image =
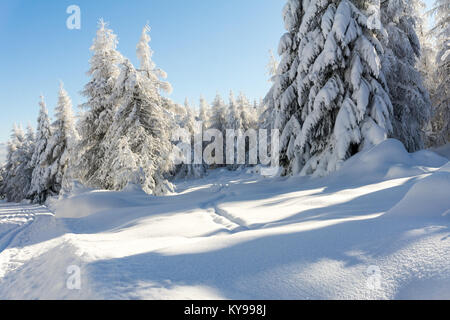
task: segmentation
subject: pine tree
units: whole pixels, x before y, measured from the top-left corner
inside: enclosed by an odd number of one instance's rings
[[[156,67],[155,63],[152,60],[153,52],[150,47],[148,43],[152,40],[148,33],[152,30],[148,24],[143,28],[140,40],[137,45],[136,51],[138,59],[140,63],[140,71],[146,75],[151,83],[151,87],[158,92],[161,90],[170,93],[172,92],[172,86],[168,82],[161,80],[167,78],[167,73],[160,69]]]
[[[238,108],[237,102],[232,91],[230,91],[228,108],[227,113],[227,121],[226,119],[227,129],[241,130],[242,126],[241,119]]]
[[[106,188],[110,190],[121,190],[129,184],[140,185],[146,193],[160,195],[172,190],[172,185],[167,181],[165,176],[172,168],[169,158],[172,146],[169,138],[169,121],[161,106],[161,98],[149,77],[136,70],[129,60],[124,60],[122,70],[116,85],[114,100],[121,101],[113,123],[107,134],[103,147],[105,151],[104,166],[100,172],[100,176]]]
[[[22,200],[25,199],[27,194],[30,189],[32,180],[32,175],[34,168],[34,164],[32,161],[32,157],[34,153],[36,145],[36,135],[32,126],[28,124],[25,136],[25,143],[22,148],[23,156],[24,157],[17,170],[22,176],[22,197],[21,195]]]
[[[99,176],[104,188],[111,190],[121,190],[130,184],[135,185],[140,185],[146,193],[158,195],[163,194],[173,190],[173,186],[166,179],[173,167],[170,157],[172,148],[169,134],[174,125],[168,111],[162,107],[169,102],[161,96],[160,90],[171,91],[171,86],[160,79],[167,76],[163,71],[157,68],[151,58],[153,54],[148,44],[150,38],[148,34],[150,28],[145,26],[136,50],[137,55],[140,62],[140,69],[136,70],[129,60],[125,59],[121,65],[121,71],[114,88],[111,100],[115,102],[116,112],[112,123],[101,146],[105,153],[102,166],[99,171]]]
[[[8,143],[8,148],[7,161],[4,167],[2,190],[0,190],[0,194],[4,196],[8,202],[20,202],[25,199],[30,185],[32,171],[30,166],[32,151],[33,153],[33,134],[30,127],[29,128],[26,136],[21,127],[15,125],[12,132],[11,137]]]
[[[6,176],[6,172],[5,165],[3,164],[1,165],[0,166],[0,200],[3,200],[5,198],[5,194],[3,193],[4,185],[6,182],[5,180]]]
[[[227,109],[226,105],[221,96],[219,93],[217,93],[212,105],[211,111],[211,115],[210,119],[209,128],[218,130],[224,134],[225,134],[226,127]]]
[[[203,124],[203,130],[205,130],[209,125],[209,114],[210,108],[208,103],[203,96],[200,97],[199,108],[199,114],[198,118]]]
[[[199,178],[205,175],[206,171],[206,167],[204,164],[200,164],[194,163],[195,151],[194,147],[196,142],[195,135],[200,133],[196,132],[197,126],[195,116],[187,98],[186,98],[184,103],[185,111],[185,115],[181,121],[180,126],[181,130],[186,130],[181,134],[186,133],[189,135],[186,137],[179,137],[185,139],[179,139],[182,141],[178,141],[177,147],[183,154],[180,155],[183,161],[177,168],[175,175],[175,178],[180,179],[195,178]],[[186,149],[183,151],[183,144]],[[186,153],[190,150],[190,154]],[[203,145],[202,148],[203,151]]]
[[[431,139],[433,145],[439,145],[444,144],[450,141],[450,23],[450,0],[436,0],[435,6],[432,11],[435,19],[435,25],[431,31],[436,40],[437,46],[436,71],[434,75],[436,86],[433,92],[432,100],[434,107],[433,118],[431,123],[432,127],[432,132]]]
[[[431,114],[431,102],[429,93],[423,81],[422,75],[416,67],[421,56],[421,46],[417,32],[420,28],[421,18],[418,11],[422,3],[418,0],[393,0],[382,2],[382,21],[385,27],[388,37],[383,58],[383,71],[385,75],[394,112],[393,122],[393,137],[400,140],[411,153],[424,148],[425,129]]]
[[[369,1],[331,0],[315,0],[309,1],[289,0],[284,8],[283,13],[287,33],[280,40],[279,53],[282,57],[278,70],[277,79],[266,100],[274,107],[274,128],[281,130],[280,162],[285,168],[285,174],[295,173],[322,175],[337,169],[342,162],[360,150],[380,142],[392,132],[391,116],[393,111],[381,66],[382,46],[378,38],[382,30],[376,19],[376,11],[380,9]]]
[[[272,84],[271,88],[265,99],[260,102],[259,107],[259,114],[258,121],[260,129],[272,129],[274,121],[275,104],[274,97],[275,84],[278,80],[277,75],[278,75],[279,61],[275,57],[272,51],[270,51],[270,56],[269,61],[267,65],[267,73],[269,76],[269,80]]]
[[[236,101],[239,117],[240,115],[241,123],[241,128],[244,132],[250,129],[257,129],[257,127],[256,110],[254,110],[247,97],[241,92],[238,97]]]
[[[237,161],[237,138],[232,138],[233,134],[236,136],[243,127],[241,117],[236,99],[235,99],[233,91],[230,91],[229,97],[229,101],[227,113],[226,126],[225,145],[225,149],[226,161],[228,169],[234,170],[238,168]],[[231,159],[231,155],[230,153],[233,149],[234,155],[233,159]]]
[[[435,63],[436,52],[434,42],[430,35],[429,24],[429,15],[426,9],[426,5],[423,1],[415,0],[413,8],[416,15],[416,30],[420,45],[421,49],[421,54],[417,66],[422,76],[425,86],[429,92],[431,96],[435,86],[435,80],[433,74],[434,73],[436,64]]]
[[[64,186],[71,177],[68,177],[70,171],[72,151],[77,140],[77,135],[75,127],[71,101],[61,81],[58,96],[58,101],[55,110],[55,120],[52,126],[52,133],[42,158],[41,166],[46,169],[41,182],[40,190],[44,192],[41,196],[40,202],[44,201],[49,196],[54,196],[59,195]]]
[[[27,196],[33,203],[44,203],[48,195],[47,185],[46,187],[45,180],[46,166],[44,166],[44,155],[48,144],[51,138],[51,128],[50,121],[44,99],[41,95],[41,99],[39,103],[40,109],[37,125],[37,131],[35,147],[31,160],[31,162],[33,169],[30,189]]]
[[[190,132],[193,133],[195,128],[195,115],[189,102],[188,98],[186,98],[184,104],[185,111],[185,115],[182,121],[181,126],[181,127],[186,129]]]
[[[84,88],[83,95],[89,100],[80,107],[86,111],[82,113],[79,125],[79,131],[81,136],[80,143],[78,147],[79,161],[77,164],[77,174],[82,182],[93,187],[101,188],[105,187],[104,182],[99,177],[99,170],[103,169],[103,163],[104,151],[101,146],[104,142],[105,136],[112,124],[117,104],[112,98],[114,88],[120,71],[118,65],[123,59],[120,53],[116,50],[118,42],[116,36],[113,31],[107,28],[104,21],[100,20],[97,35],[91,48],[93,55],[90,61],[91,66],[88,73],[91,78],[89,82]]]

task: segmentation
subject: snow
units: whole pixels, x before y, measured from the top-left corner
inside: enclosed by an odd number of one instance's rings
[[[437,172],[417,182],[397,205],[388,212],[389,215],[399,215],[403,217],[418,216],[434,217],[445,216],[450,212],[450,165],[449,163]]]
[[[397,140],[388,140],[363,152],[343,163],[340,170],[325,178],[296,177],[288,178],[264,178],[250,170],[230,171],[223,169],[209,171],[209,175],[202,179],[176,182],[177,192],[168,196],[152,197],[135,188],[115,192],[78,188],[73,194],[51,202],[50,208],[0,203],[0,299],[24,298],[29,299],[257,299],[450,299],[450,213],[450,165],[448,160],[430,151],[408,154]],[[80,268],[81,290],[70,290],[66,288],[67,268],[73,264]],[[371,285],[374,275],[381,287]]]
[[[447,157],[445,158],[450,159],[450,143],[448,143],[445,145],[431,150],[441,155],[442,156]]]

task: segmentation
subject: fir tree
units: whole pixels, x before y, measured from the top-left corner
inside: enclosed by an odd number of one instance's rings
[[[33,134],[29,128],[27,135],[25,135],[21,127],[15,125],[12,132],[11,137],[8,143],[8,148],[7,159],[4,170],[1,194],[5,197],[8,202],[20,202],[26,198],[26,195],[30,186],[32,170],[30,166],[33,149]]]
[[[418,11],[421,1],[415,0],[394,0],[382,2],[382,20],[388,36],[383,57],[383,71],[385,75],[394,112],[392,121],[393,127],[393,137],[402,141],[407,149],[412,152],[424,148],[425,128],[430,118],[431,112],[431,102],[429,93],[423,82],[422,75],[416,66],[421,56],[421,47],[417,33],[421,19]]]
[[[435,19],[435,25],[431,31],[436,40],[437,51],[436,66],[434,77],[436,82],[432,98],[434,108],[433,112],[431,141],[433,145],[441,145],[450,141],[450,23],[450,0],[436,0],[435,5],[432,11]]]
[[[120,71],[118,65],[123,59],[121,55],[116,49],[118,41],[116,36],[113,31],[107,28],[104,21],[100,20],[97,35],[91,48],[93,55],[90,61],[91,66],[88,73],[91,78],[89,82],[84,88],[83,95],[89,100],[81,106],[84,111],[81,116],[79,124],[79,130],[81,137],[78,148],[79,160],[77,164],[77,174],[82,182],[94,187],[101,188],[105,187],[104,182],[99,177],[99,170],[103,169],[103,159],[105,150],[101,147],[104,141],[106,133],[112,124],[117,104],[112,98],[114,88]]]
[[[158,91],[164,91],[168,93],[172,93],[172,86],[168,82],[161,80],[167,78],[167,73],[160,69],[156,67],[155,63],[152,60],[153,52],[150,47],[148,43],[152,40],[148,33],[152,30],[148,24],[143,27],[141,37],[136,48],[136,52],[138,59],[140,63],[140,71],[146,75],[151,83],[151,88]]]
[[[212,104],[210,121],[209,126],[209,128],[216,129],[225,134],[226,126],[227,110],[226,105],[219,93],[217,93],[215,98]]]
[[[72,108],[72,103],[67,93],[64,88],[62,83],[60,83],[57,105],[55,109],[55,120],[52,126],[52,135],[48,142],[47,146],[43,155],[41,165],[45,170],[41,184],[40,190],[44,192],[41,196],[40,202],[44,201],[49,196],[55,196],[59,194],[67,182],[72,178],[68,176],[70,168],[73,149],[77,140],[77,133],[75,128],[74,119]]]
[[[44,155],[48,144],[51,138],[51,128],[50,121],[44,99],[41,95],[41,99],[39,103],[40,109],[37,124],[37,130],[35,148],[31,160],[33,170],[31,183],[31,187],[28,193],[27,198],[31,200],[34,203],[43,203],[47,198],[48,192],[45,180],[46,167],[44,164]]]
[[[385,139],[392,131],[391,119],[393,110],[381,65],[383,49],[377,35],[382,32],[380,23],[376,21],[376,11],[380,7],[373,6],[369,1],[331,0],[315,0],[309,1],[289,0],[284,8],[283,13],[287,33],[280,40],[279,53],[282,57],[278,70],[277,79],[266,100],[274,109],[274,128],[281,130],[281,141],[280,162],[285,168],[285,174],[296,173],[322,175],[337,169],[342,162],[360,150],[371,146]]]
[[[172,190],[172,186],[165,177],[172,168],[169,158],[171,147],[169,132],[169,122],[165,113],[161,106],[161,98],[155,89],[154,84],[147,76],[137,71],[129,61],[125,59],[115,90],[115,100],[120,102],[114,121],[106,136],[103,146],[105,152],[104,165],[99,174],[106,188],[112,190],[121,190],[129,184],[140,185],[144,191],[150,194],[163,194]]]

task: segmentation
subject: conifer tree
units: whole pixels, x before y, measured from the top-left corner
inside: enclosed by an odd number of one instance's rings
[[[47,109],[43,96],[42,95],[39,103],[40,109],[37,124],[37,128],[35,148],[31,160],[31,162],[33,169],[30,189],[27,196],[33,203],[44,203],[48,195],[48,192],[45,180],[46,167],[44,164],[44,155],[48,144],[51,138],[51,127]]]
[[[435,19],[435,25],[431,31],[436,40],[437,55],[436,58],[436,66],[434,75],[435,81],[435,87],[432,98],[433,106],[433,118],[431,123],[432,127],[431,142],[434,145],[441,145],[450,142],[450,22],[450,0],[436,0],[435,5],[432,11]]]
[[[423,4],[418,0],[393,0],[382,2],[381,9],[382,21],[387,34],[385,50],[383,57],[383,71],[385,75],[394,112],[392,121],[393,127],[393,137],[401,141],[411,153],[424,148],[425,130],[431,114],[431,102],[428,90],[425,86],[422,75],[417,67],[421,56],[421,45],[417,33],[420,29],[422,23],[419,11]]]
[[[106,23],[100,19],[96,37],[91,48],[93,55],[90,61],[90,69],[88,74],[91,78],[82,93],[87,98],[87,102],[82,105],[83,112],[78,126],[81,138],[78,147],[79,160],[77,164],[77,175],[82,182],[93,187],[101,188],[105,187],[104,182],[99,177],[99,170],[104,169],[103,165],[104,149],[101,147],[104,142],[105,136],[112,124],[117,104],[112,98],[114,88],[120,72],[118,65],[123,59],[121,55],[116,49],[118,43],[117,38],[113,31],[107,28]]]
[[[275,83],[266,100],[274,109],[274,128],[281,130],[281,140],[280,163],[285,167],[285,174],[307,174],[324,175],[337,169],[342,162],[359,151],[382,141],[393,131],[391,121],[393,110],[381,65],[383,48],[378,36],[382,31],[381,23],[376,19],[379,8],[370,1],[332,0],[315,0],[309,1],[289,0],[283,10],[284,21],[287,32],[281,39],[278,52],[282,57]]]
[[[46,169],[40,186],[41,192],[39,202],[45,201],[46,197],[59,195],[61,191],[67,182],[69,172],[71,164],[72,150],[75,146],[77,139],[77,132],[76,132],[71,100],[61,81],[58,96],[58,101],[55,110],[55,120],[52,125],[52,134],[49,140],[43,156],[41,166]]]
[[[122,70],[116,85],[114,99],[120,103],[112,125],[106,136],[103,146],[105,151],[104,164],[100,176],[107,190],[121,190],[129,184],[140,185],[145,192],[158,195],[166,193],[172,190],[172,185],[167,181],[166,176],[172,168],[171,162],[169,160],[172,147],[169,135],[169,121],[161,105],[161,98],[155,89],[149,77],[136,70],[129,60],[125,60],[122,66]]]
[[[29,128],[27,135],[25,135],[21,127],[16,125],[15,124],[8,145],[7,160],[4,169],[2,187],[0,193],[5,197],[8,202],[20,202],[25,199],[31,182],[31,170],[30,166],[33,142],[33,134]]]

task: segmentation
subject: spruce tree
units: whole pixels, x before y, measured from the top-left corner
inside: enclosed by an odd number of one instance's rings
[[[43,203],[47,199],[48,193],[47,186],[45,180],[46,167],[44,164],[44,155],[48,144],[51,138],[51,128],[50,121],[44,99],[41,95],[41,99],[39,103],[40,109],[37,124],[37,128],[35,148],[32,157],[31,162],[34,169],[32,175],[31,186],[27,196],[33,203]]]
[[[203,96],[200,97],[199,106],[199,113],[198,120],[202,122],[203,128],[204,131],[209,125],[209,120],[210,116],[209,115],[210,107],[208,103]]]
[[[433,104],[433,118],[431,123],[432,129],[431,139],[433,145],[441,145],[450,142],[450,22],[450,0],[436,0],[435,5],[432,11],[435,19],[435,25],[431,31],[435,38],[437,50],[436,65],[434,76],[436,82],[432,98]]]
[[[212,104],[210,122],[209,124],[209,128],[216,129],[225,134],[226,127],[226,123],[227,111],[226,105],[219,93],[217,93],[215,98]]]
[[[129,184],[140,185],[146,193],[159,195],[172,191],[172,185],[167,181],[166,176],[172,168],[169,158],[172,147],[169,135],[169,121],[161,105],[161,98],[149,77],[136,70],[129,60],[124,60],[122,70],[116,85],[114,99],[120,103],[112,125],[108,131],[103,146],[105,151],[104,164],[100,176],[107,190],[121,190]]]
[[[179,179],[198,178],[202,177],[206,172],[206,166],[203,164],[194,163],[195,152],[196,134],[200,134],[196,131],[198,129],[194,113],[186,97],[184,105],[185,109],[185,115],[182,119],[179,128],[185,131],[180,132],[180,139],[177,142],[178,149],[182,154],[177,155],[182,159],[182,163],[178,165],[176,169],[175,178]],[[187,136],[181,136],[185,134],[186,132]],[[201,141],[201,142],[203,146],[203,141]]]
[[[152,61],[153,52],[150,47],[148,43],[152,40],[148,33],[152,30],[148,24],[143,27],[141,37],[136,48],[136,52],[138,59],[140,63],[140,67],[139,71],[143,73],[148,78],[151,83],[151,87],[157,93],[163,91],[168,93],[172,93],[172,87],[170,83],[162,79],[167,79],[167,73],[161,69],[156,67],[156,64]]]
[[[376,144],[385,139],[392,131],[391,121],[393,110],[381,64],[383,48],[378,38],[382,32],[381,23],[376,19],[379,8],[370,1],[342,0],[315,0],[309,1],[289,0],[283,10],[284,21],[287,32],[281,39],[278,52],[282,57],[275,82],[266,100],[274,107],[274,128],[281,131],[280,163],[285,167],[285,174],[307,174],[324,175],[339,168],[340,164],[358,151]]]
[[[112,124],[117,104],[112,98],[113,90],[120,72],[118,65],[123,59],[121,55],[116,49],[118,43],[117,38],[113,31],[107,28],[104,21],[100,20],[96,37],[91,48],[93,55],[90,61],[90,69],[88,74],[91,78],[82,93],[87,98],[87,102],[82,105],[83,112],[79,123],[79,130],[81,137],[78,147],[79,160],[77,164],[77,175],[83,183],[98,188],[105,188],[104,182],[99,176],[99,170],[104,169],[103,165],[104,149],[101,147],[104,142],[105,136]]]
[[[46,197],[59,195],[65,184],[70,177],[68,177],[71,164],[71,159],[73,155],[72,151],[77,140],[77,134],[75,126],[71,100],[64,88],[62,83],[60,83],[57,105],[55,109],[55,120],[52,126],[52,133],[42,158],[41,166],[46,169],[41,184],[42,197],[40,201],[45,201]]]
[[[8,202],[20,202],[25,199],[31,182],[31,170],[30,166],[33,142],[32,143],[33,135],[30,130],[25,134],[20,126],[14,125],[10,139],[8,143],[8,148],[7,159],[4,170],[1,194],[5,197]]]
[[[394,112],[392,121],[393,127],[393,137],[401,141],[411,153],[424,148],[425,130],[431,114],[431,102],[429,93],[424,83],[422,75],[417,67],[421,56],[421,46],[417,32],[421,27],[421,17],[418,11],[421,6],[421,1],[415,0],[393,0],[382,2],[381,11],[383,24],[387,33],[387,37],[383,59],[383,71],[385,75]]]

